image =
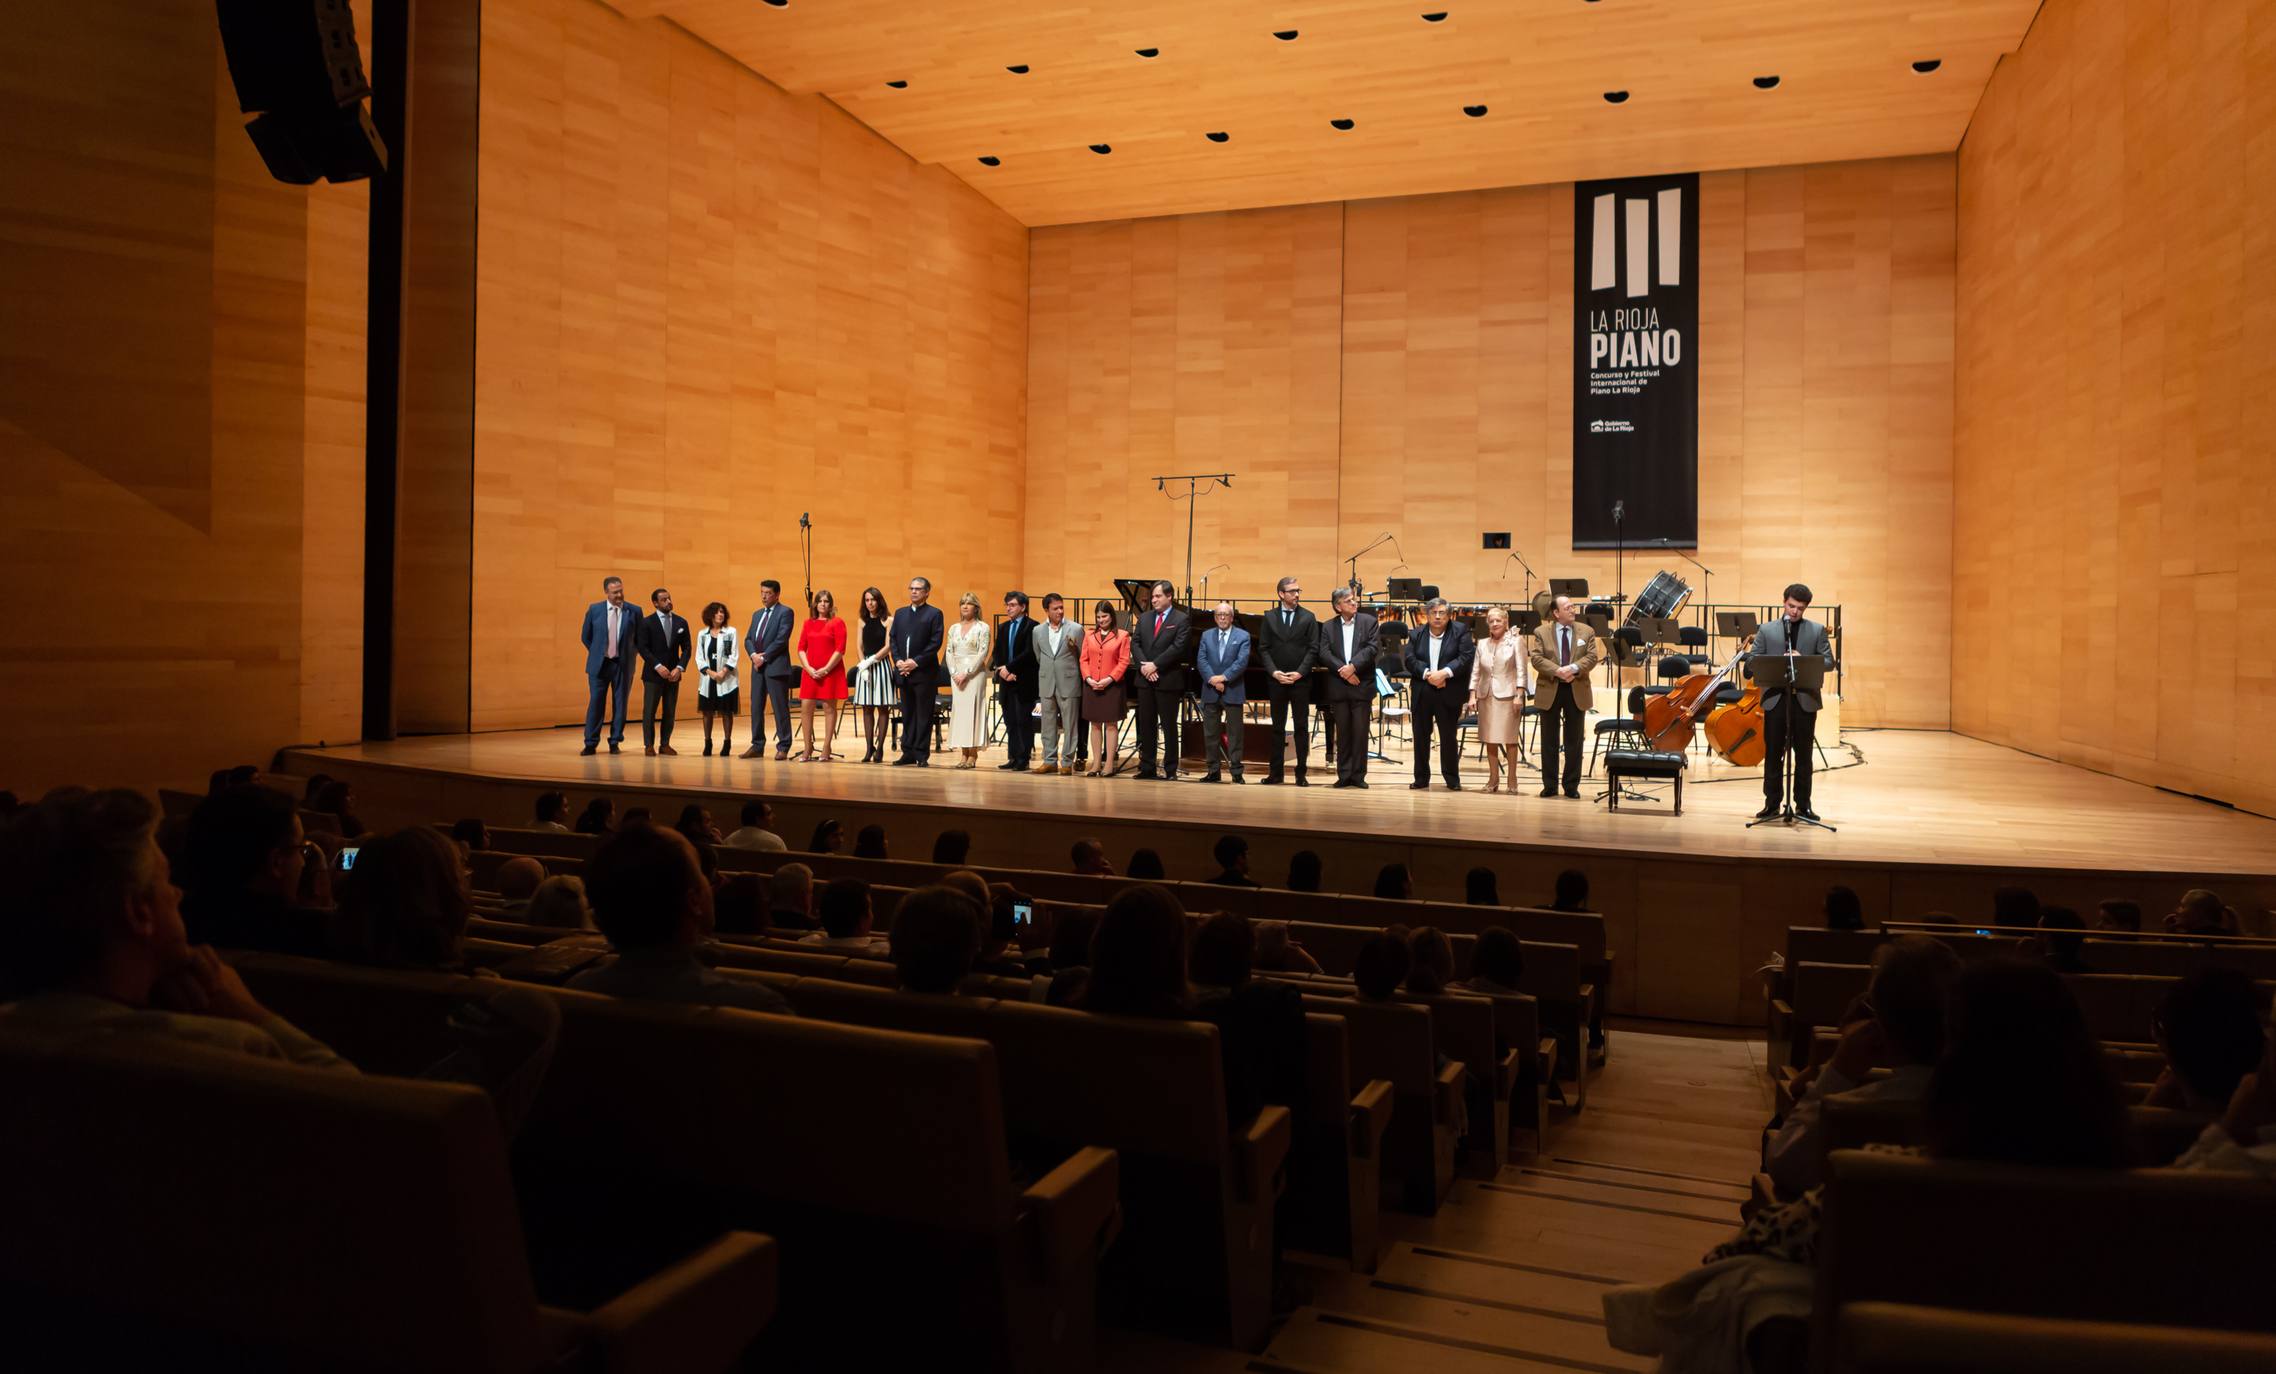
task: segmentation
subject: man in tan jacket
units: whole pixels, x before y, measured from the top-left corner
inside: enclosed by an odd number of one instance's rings
[[[1563,757],[1562,784],[1565,797],[1578,798],[1584,718],[1592,703],[1590,673],[1602,660],[1601,645],[1592,627],[1578,621],[1578,606],[1570,597],[1560,596],[1554,600],[1553,619],[1538,626],[1531,637],[1530,660],[1536,680],[1534,704],[1541,713],[1542,796],[1555,796],[1558,790],[1560,751]]]

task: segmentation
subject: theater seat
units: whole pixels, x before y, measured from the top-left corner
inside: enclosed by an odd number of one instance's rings
[[[1439,1068],[1429,1008],[1414,1004],[1365,1002],[1350,996],[1305,991],[1305,1011],[1343,1017],[1350,1027],[1351,1069],[1354,1076],[1389,1081],[1394,1093],[1392,1119],[1383,1141],[1381,1168],[1384,1183],[1403,1210],[1423,1215],[1434,1214],[1453,1181],[1457,1142],[1457,1106],[1464,1088],[1460,1064]]]
[[[71,1043],[0,1025],[0,1309],[11,1364],[19,1368],[193,1368],[469,1371],[534,1371],[576,1366],[615,1370],[721,1370],[736,1362],[770,1318],[775,1296],[775,1246],[767,1237],[718,1229],[585,1310],[540,1307],[494,1111],[477,1088],[316,1072],[199,1048],[144,1040]]]
[[[2276,1336],[2149,1325],[1991,1315],[1894,1303],[1862,1302],[1847,1305],[1838,1316],[1843,1359],[1836,1374],[1975,1374],[1992,1369],[2007,1374],[2141,1374],[2145,1371],[2186,1371],[2190,1374],[2263,1374],[2276,1367]]]

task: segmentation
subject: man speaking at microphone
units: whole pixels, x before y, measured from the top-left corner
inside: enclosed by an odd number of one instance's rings
[[[1812,770],[1815,744],[1815,722],[1823,700],[1813,689],[1789,693],[1784,686],[1768,688],[1763,695],[1765,730],[1764,789],[1765,803],[1757,819],[1771,819],[1780,814],[1783,778],[1789,750],[1793,772],[1792,804],[1796,815],[1815,823],[1818,818],[1811,805]],[[1813,596],[1808,586],[1796,583],[1784,588],[1781,618],[1759,627],[1751,649],[1751,656],[1815,655],[1831,663],[1830,637],[1824,625],[1804,618]]]

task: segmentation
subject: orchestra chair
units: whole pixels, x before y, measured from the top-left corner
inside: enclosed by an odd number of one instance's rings
[[[1648,694],[1645,688],[1630,688],[1627,703],[1630,711],[1625,715],[1607,714],[1595,722],[1592,728],[1591,749],[1587,772],[1592,777],[1597,775],[1600,755],[1606,750],[1640,750],[1647,747],[1641,724],[1643,697]]]
[[[776,1244],[713,1218],[689,1229],[676,1253],[559,1307],[544,1303],[521,1220],[496,1112],[484,1091],[470,1085],[324,1072],[150,1037],[93,1043],[10,1028],[0,1032],[0,1167],[8,1225],[0,1230],[0,1278],[12,1363],[21,1368],[514,1371],[716,1371],[737,1367],[775,1310]]]
[[[1678,642],[1689,662],[1697,666],[1712,667],[1712,661],[1708,652],[1709,638],[1707,630],[1701,626],[1681,626]]]
[[[2188,1370],[2195,1374],[2256,1374],[2276,1367],[2276,1336],[2162,1325],[1985,1314],[1904,1303],[1856,1302],[1842,1309],[1837,1324],[1843,1356],[1835,1374],[1969,1374],[1993,1368],[2012,1374],[2135,1374],[2144,1370]]]

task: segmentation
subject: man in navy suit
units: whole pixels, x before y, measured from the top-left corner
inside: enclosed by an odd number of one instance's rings
[[[1227,600],[1215,606],[1213,627],[1202,631],[1196,653],[1196,670],[1200,680],[1201,713],[1207,769],[1202,782],[1221,783],[1220,758],[1228,760],[1233,784],[1245,783],[1242,760],[1243,707],[1245,703],[1245,676],[1249,663],[1252,642],[1249,632],[1239,626],[1233,604]]]
[[[1035,622],[1028,617],[1029,599],[1022,591],[1008,591],[1003,598],[1004,620],[995,630],[991,665],[999,684],[997,691],[1006,727],[1008,760],[998,766],[1003,770],[1025,771],[1029,765],[1036,725],[1034,713],[1038,698],[1038,662],[1032,643]]]
[[[623,579],[612,575],[603,580],[604,599],[587,607],[579,638],[585,647],[589,697],[581,755],[590,756],[597,751],[605,699],[613,696],[613,715],[610,722],[609,750],[618,753],[625,727],[630,683],[630,668],[640,616],[624,603]]]
[[[944,625],[942,611],[927,604],[931,582],[923,577],[912,577],[908,587],[909,605],[895,612],[890,629],[889,650],[899,686],[902,721],[902,752],[892,765],[928,767]]]
[[[1468,626],[1453,617],[1445,598],[1434,598],[1427,603],[1428,625],[1407,640],[1406,667],[1410,677],[1414,735],[1414,790],[1428,790],[1431,741],[1435,731],[1439,738],[1440,771],[1448,790],[1460,790],[1458,725],[1469,691],[1475,650]]]
[[[750,660],[753,689],[750,710],[751,742],[741,758],[760,757],[764,751],[764,713],[771,705],[776,721],[776,761],[787,759],[791,736],[788,693],[798,671],[790,649],[795,613],[780,602],[781,586],[778,580],[766,579],[760,585],[760,607],[753,615],[744,646]]]
[[[1137,704],[1137,725],[1140,748],[1139,780],[1175,780],[1181,747],[1178,725],[1185,685],[1186,661],[1190,646],[1188,615],[1174,605],[1175,587],[1165,580],[1153,583],[1150,594],[1151,608],[1139,614],[1131,629],[1131,657],[1135,671],[1131,685]],[[1167,745],[1157,774],[1157,731]]]
[[[642,660],[644,753],[677,755],[670,742],[676,716],[679,686],[692,655],[692,640],[687,619],[675,616],[669,590],[660,587],[653,590],[651,600],[656,612],[641,622],[637,641]],[[659,704],[662,712],[661,741],[658,737],[657,719]]]

